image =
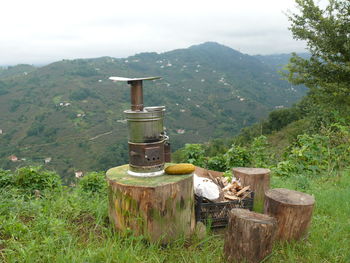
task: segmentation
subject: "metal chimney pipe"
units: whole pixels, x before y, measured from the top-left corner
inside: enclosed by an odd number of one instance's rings
[[[143,111],[144,106],[143,101],[143,81],[141,80],[134,80],[126,82],[131,85],[131,110],[134,111]]]

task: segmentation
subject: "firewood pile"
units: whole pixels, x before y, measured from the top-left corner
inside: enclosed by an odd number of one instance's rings
[[[225,227],[228,222],[228,213],[234,208],[242,208],[251,210],[253,207],[253,201],[254,195],[249,186],[243,187],[239,180],[237,180],[233,175],[232,180],[223,176],[223,173],[218,171],[208,170],[197,166],[194,175],[194,188],[196,204],[195,206],[196,210],[196,220],[204,223],[205,224],[210,224],[211,228]]]
[[[242,187],[241,183],[234,177],[233,177],[231,182],[229,182],[229,179],[225,177],[213,177],[209,172],[208,174],[211,180],[214,183],[219,187],[220,193],[219,202],[223,202],[227,201],[238,200],[240,201],[244,199],[251,193],[250,188],[250,186]]]

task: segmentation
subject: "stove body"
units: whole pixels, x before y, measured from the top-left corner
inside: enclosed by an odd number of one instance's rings
[[[118,81],[127,81],[127,83],[131,85],[131,109],[123,111],[126,117],[128,128],[129,163],[128,175],[129,174],[133,176],[146,177],[163,175],[165,162],[170,162],[170,148],[169,139],[164,130],[164,124],[165,106],[144,107],[143,102],[143,89],[142,80],[154,80],[160,77],[140,78],[131,79],[116,77],[110,77],[111,80]]]

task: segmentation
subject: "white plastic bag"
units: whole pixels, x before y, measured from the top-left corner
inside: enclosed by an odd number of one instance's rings
[[[220,194],[220,190],[218,186],[211,180],[207,178],[196,176],[198,175],[194,174],[194,191],[197,196],[201,196],[213,201],[219,198]]]

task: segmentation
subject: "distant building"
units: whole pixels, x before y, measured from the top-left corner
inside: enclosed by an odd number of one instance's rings
[[[75,171],[75,176],[76,178],[80,178],[84,176],[82,175],[84,175],[82,171],[77,171],[76,173]]]
[[[44,159],[45,164],[50,163],[52,159],[51,157],[48,157]]]
[[[1,128],[0,131],[0,135],[3,134],[3,130]]]
[[[183,129],[178,129],[175,131],[179,134],[184,134],[185,132],[185,130]]]
[[[18,161],[18,157],[14,155],[12,155],[8,157],[9,160],[13,162],[17,162]]]
[[[180,109],[180,112],[186,112],[186,110],[184,109]]]
[[[274,109],[280,109],[284,108],[284,105],[279,105],[274,107],[276,108]]]

